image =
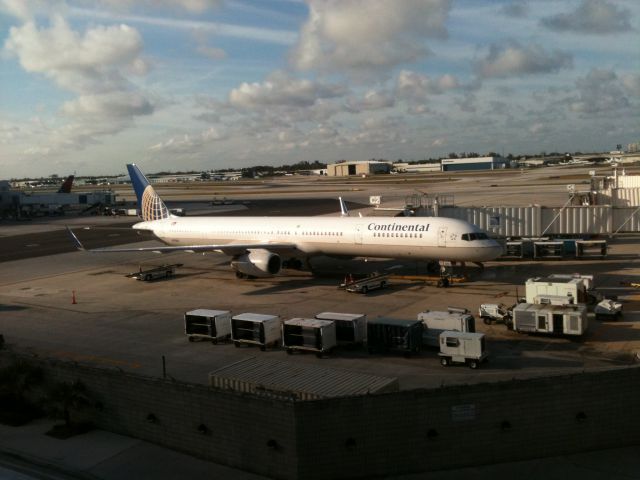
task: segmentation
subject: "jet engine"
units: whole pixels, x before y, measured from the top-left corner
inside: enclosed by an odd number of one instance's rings
[[[269,277],[275,275],[280,272],[282,264],[280,256],[267,250],[249,250],[249,253],[237,256],[232,259],[231,264],[232,268],[236,271],[236,275],[240,278],[249,277]]]

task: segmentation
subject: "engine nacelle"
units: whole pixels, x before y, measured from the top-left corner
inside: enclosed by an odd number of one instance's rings
[[[277,274],[280,272],[282,264],[280,256],[269,251],[260,249],[261,250],[249,250],[249,254],[244,254],[233,258],[231,265],[234,270],[248,276],[259,277],[269,277]]]

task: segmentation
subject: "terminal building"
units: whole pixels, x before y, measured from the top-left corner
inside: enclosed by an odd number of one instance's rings
[[[390,173],[392,165],[390,162],[368,160],[370,161],[346,161],[327,165],[327,176],[348,176],[378,174],[386,174]]]
[[[441,167],[442,171],[456,171],[479,170],[487,170],[502,169],[506,167],[506,159],[502,157],[487,156],[489,157],[461,158],[451,159],[449,158],[441,160]]]

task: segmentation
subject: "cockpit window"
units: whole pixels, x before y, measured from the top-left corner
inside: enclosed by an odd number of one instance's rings
[[[473,232],[471,233],[466,233],[461,235],[461,239],[465,241],[481,240],[485,240],[488,239],[488,235],[486,233],[480,232]]]

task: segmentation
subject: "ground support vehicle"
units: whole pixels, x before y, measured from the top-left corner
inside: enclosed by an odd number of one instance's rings
[[[425,311],[418,314],[417,319],[424,323],[423,338],[423,345],[437,348],[439,345],[439,336],[443,331],[447,331],[475,332],[475,318],[471,315],[467,309],[451,307],[446,311]]]
[[[439,334],[440,353],[438,353],[441,365],[448,366],[454,363],[461,363],[466,364],[473,369],[477,369],[483,361],[487,361],[488,353],[485,347],[485,335],[481,333],[473,333],[453,331],[445,331]]]
[[[357,314],[333,312],[322,312],[315,315],[316,319],[333,321],[335,323],[336,337],[337,344],[349,346],[362,345],[365,341],[367,332],[366,321],[366,314]]]
[[[172,277],[175,273],[176,268],[180,267],[184,264],[178,263],[180,264],[166,264],[148,269],[143,270],[141,266],[139,271],[128,274],[127,277],[142,281],[149,281],[164,278],[168,278]]]
[[[504,304],[500,303],[501,304],[481,304],[479,308],[479,315],[485,324],[490,325],[495,322],[505,323],[510,329],[512,325],[512,313],[511,311],[513,307],[507,308]]]
[[[367,321],[367,347],[369,353],[383,352],[392,351],[401,352],[408,356],[419,353],[422,346],[422,342],[423,322],[416,320],[405,320],[380,317]]]
[[[587,312],[586,306],[582,304],[566,306],[559,306],[544,304],[538,304],[522,303],[513,308],[513,329],[518,332],[578,336],[583,335],[586,331],[588,327]]]
[[[228,311],[204,309],[196,309],[185,313],[184,317],[185,333],[188,337],[189,341],[193,341],[197,338],[211,340],[215,345],[219,342],[228,340],[231,336],[231,313]]]
[[[615,321],[619,320],[622,315],[622,310],[623,308],[622,303],[609,299],[604,299],[597,304],[594,309],[595,317],[596,320],[611,321]]]
[[[288,354],[292,354],[295,351],[309,351],[315,352],[319,359],[326,353],[330,353],[336,346],[336,326],[334,322],[329,320],[325,320],[302,318],[294,318],[285,321],[282,325],[282,344]]]
[[[594,305],[603,299],[602,295],[594,289],[594,275],[568,274],[553,274],[546,277],[538,277],[528,279],[525,284],[526,292],[526,299],[527,303],[536,303],[536,297],[539,299],[548,299],[548,303],[558,303],[558,298],[561,297],[567,298],[564,304],[572,304],[581,303]]]
[[[281,334],[280,323],[281,325],[280,317],[276,315],[270,315],[251,313],[243,313],[231,317],[231,337],[235,346],[239,348],[241,344],[258,345],[263,352],[269,346],[277,346],[280,342]]]
[[[351,275],[347,276],[342,284],[340,284],[340,288],[344,288],[346,291],[366,294],[368,291],[376,289],[382,289],[389,285],[389,275],[384,273],[379,273],[375,272],[362,278],[355,278]]]

